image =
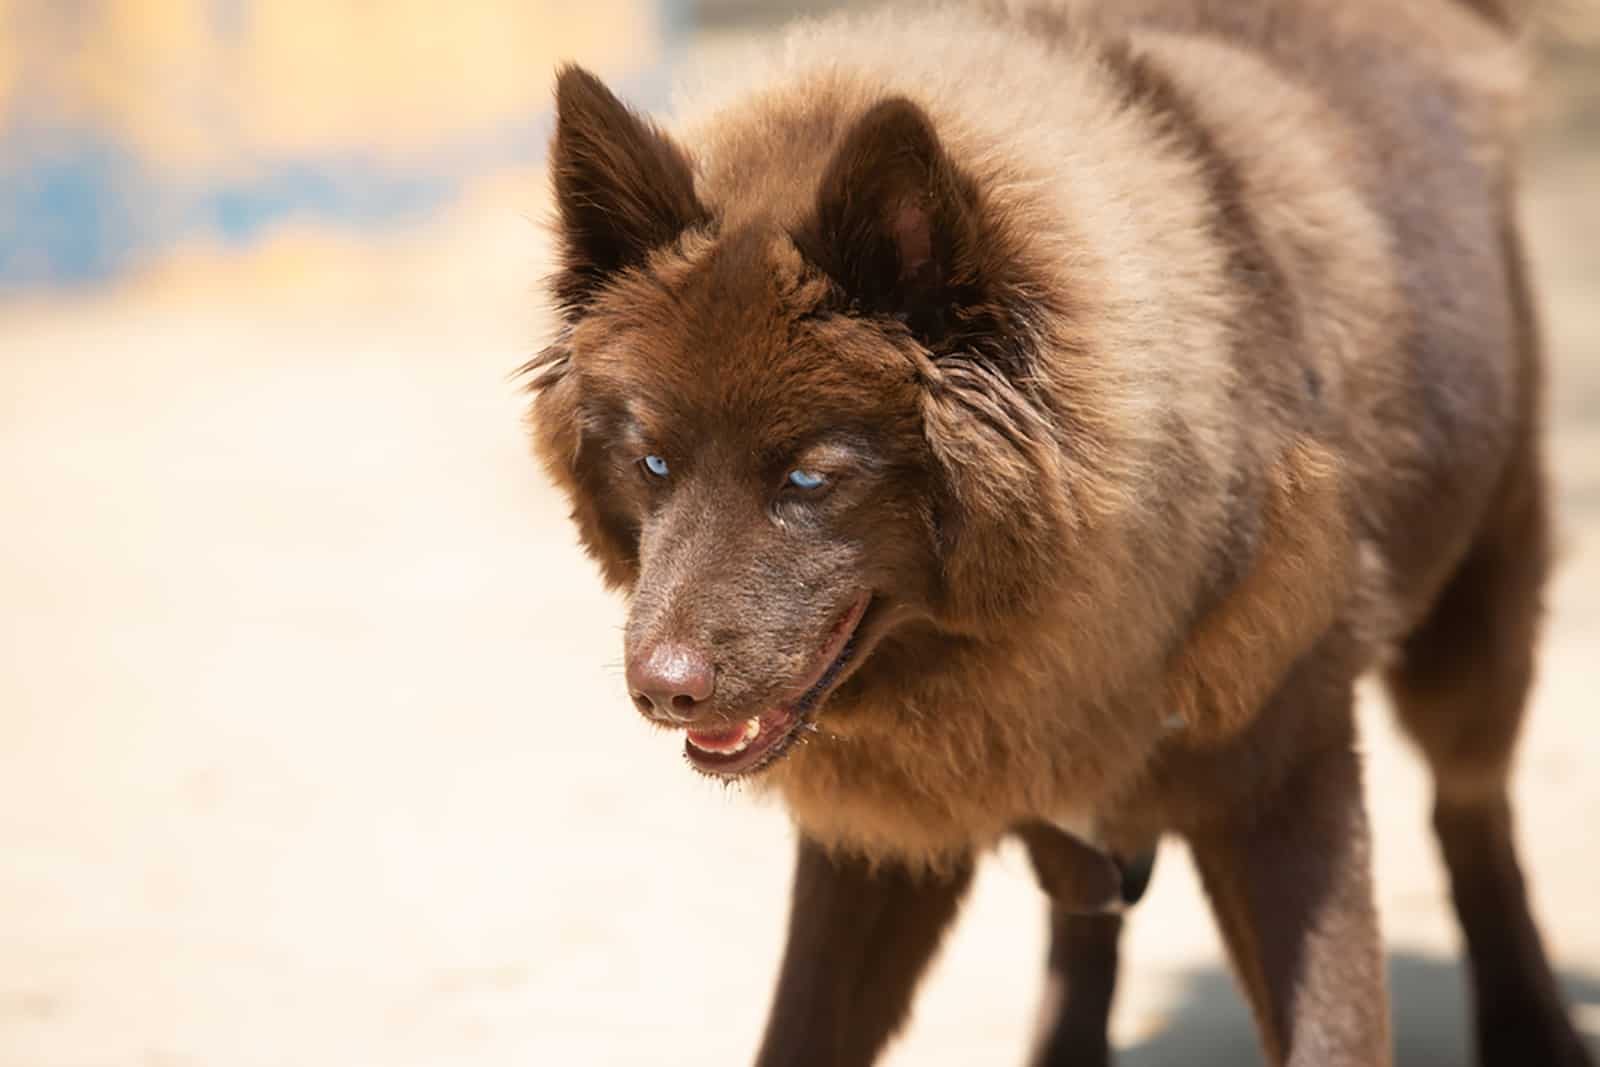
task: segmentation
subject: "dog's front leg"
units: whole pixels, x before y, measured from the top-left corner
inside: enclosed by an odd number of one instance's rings
[[[829,852],[802,837],[795,874],[787,945],[757,1067],[862,1067],[871,1063],[907,1015],[915,987],[952,919],[971,880],[972,862],[965,860],[944,871],[916,873],[887,862],[871,865],[859,857]]]
[[[1357,754],[1346,745],[1305,758],[1271,800],[1190,838],[1193,853],[1242,986],[1253,1006],[1270,1064],[1297,1067],[1386,1067],[1391,1061],[1387,994],[1383,958],[1371,888],[1369,843]]]

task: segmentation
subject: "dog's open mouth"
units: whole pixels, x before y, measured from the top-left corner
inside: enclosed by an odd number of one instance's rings
[[[686,730],[685,756],[693,767],[701,772],[725,778],[739,777],[769,765],[787,750],[811,714],[831,690],[857,651],[856,637],[872,598],[863,594],[837,623],[815,658],[813,666],[802,679],[798,695],[779,706],[753,715],[741,722]]]

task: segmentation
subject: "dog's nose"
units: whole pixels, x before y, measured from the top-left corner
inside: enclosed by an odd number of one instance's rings
[[[714,688],[715,672],[713,665],[701,652],[682,644],[663,642],[643,648],[629,660],[626,674],[630,691],[640,711],[658,720],[675,724],[692,723],[703,713]]]

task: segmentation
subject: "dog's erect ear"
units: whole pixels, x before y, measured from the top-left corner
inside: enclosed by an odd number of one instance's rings
[[[803,254],[829,275],[863,312],[899,318],[923,341],[938,341],[950,328],[951,311],[974,298],[978,222],[975,186],[951,163],[926,112],[908,99],[897,97],[877,103],[850,128],[820,180],[814,218],[796,237]]]
[[[670,243],[686,228],[706,220],[707,213],[695,196],[691,164],[680,148],[665,135],[630,110],[595,76],[578,66],[566,66],[560,71],[556,87],[557,117],[551,165],[559,221],[563,270],[555,281],[556,297],[570,315],[583,307],[600,285],[616,272],[642,263],[650,251]]]

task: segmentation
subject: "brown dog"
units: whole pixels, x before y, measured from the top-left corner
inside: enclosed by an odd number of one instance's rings
[[[869,1064],[900,1023],[982,852],[1020,833],[1056,902],[1050,967],[1064,988],[1036,1061],[1103,1064],[1120,920],[1091,912],[1134,886],[1159,835],[1189,842],[1272,1063],[1370,1065],[1389,1061],[1388,1016],[1352,716],[1352,682],[1381,665],[1402,718],[1436,775],[1436,823],[1473,965],[1480,1055],[1485,1064],[1585,1064],[1530,915],[1513,844],[1507,778],[1529,683],[1549,541],[1540,431],[1540,354],[1513,203],[1521,11],[1509,0],[1088,0],[880,13],[805,27],[672,140],[576,67],[561,72],[552,166],[559,215],[561,332],[531,365],[536,446],[608,582],[630,593],[626,671],[635,704],[650,721],[682,730],[695,768],[781,794],[802,834],[787,951],[760,1064]]]

